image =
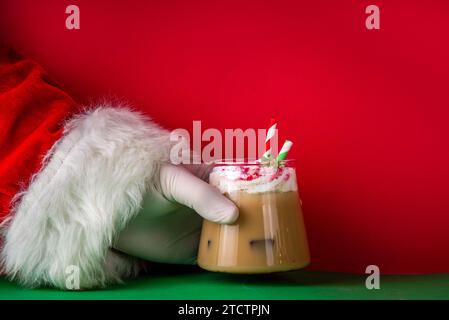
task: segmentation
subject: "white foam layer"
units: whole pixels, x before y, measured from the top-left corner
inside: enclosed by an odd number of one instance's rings
[[[248,193],[280,192],[297,191],[297,187],[295,169],[291,167],[286,167],[277,169],[269,167],[261,167],[253,165],[244,167],[238,166],[223,166],[215,167],[211,173],[209,179],[211,184],[215,186],[223,193],[230,193],[238,191],[244,191]]]

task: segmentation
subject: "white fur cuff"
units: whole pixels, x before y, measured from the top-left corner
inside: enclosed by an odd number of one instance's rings
[[[39,286],[48,285],[66,289],[67,268],[74,266],[79,267],[80,288],[102,287],[110,283],[120,282],[122,278],[136,273],[136,261],[126,256],[118,254],[110,250],[119,232],[138,211],[144,194],[153,184],[152,179],[157,175],[159,163],[168,160],[170,142],[168,132],[151,122],[139,113],[123,108],[99,106],[75,117],[66,124],[63,137],[54,145],[45,158],[43,169],[34,177],[28,189],[21,196],[2,232],[4,246],[1,252],[1,261],[6,274],[27,286]]]

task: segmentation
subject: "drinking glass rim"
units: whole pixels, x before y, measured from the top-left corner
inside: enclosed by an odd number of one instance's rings
[[[215,166],[246,166],[244,165],[251,166],[263,166],[267,164],[261,162],[258,160],[248,160],[228,159],[219,159],[221,160],[216,160],[211,163]],[[295,162],[295,159],[287,159],[283,160],[281,160],[278,162],[284,166],[293,166]]]

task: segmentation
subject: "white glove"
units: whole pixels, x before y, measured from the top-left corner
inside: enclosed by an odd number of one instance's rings
[[[115,244],[114,248],[127,254],[147,260],[156,262],[186,264],[195,264],[196,260],[198,245],[202,222],[202,217],[217,223],[233,223],[238,217],[238,208],[214,187],[205,182],[211,167],[204,165],[176,166],[169,164],[163,164],[160,170],[160,181],[155,185],[156,192],[148,193],[143,201],[141,210],[137,215],[120,234]]]

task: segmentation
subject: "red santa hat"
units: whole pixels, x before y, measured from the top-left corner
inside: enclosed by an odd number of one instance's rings
[[[79,267],[81,288],[97,287],[116,282],[120,282],[122,278],[137,273],[139,262],[111,249],[118,233],[138,211],[143,195],[153,185],[152,181],[157,175],[159,164],[168,160],[169,134],[141,114],[122,106],[111,106],[105,103],[89,108],[81,108],[45,74],[41,67],[32,61],[10,57],[0,59],[0,242],[1,248],[0,259],[2,272],[28,286],[50,285],[66,289],[67,272],[74,266]]]

